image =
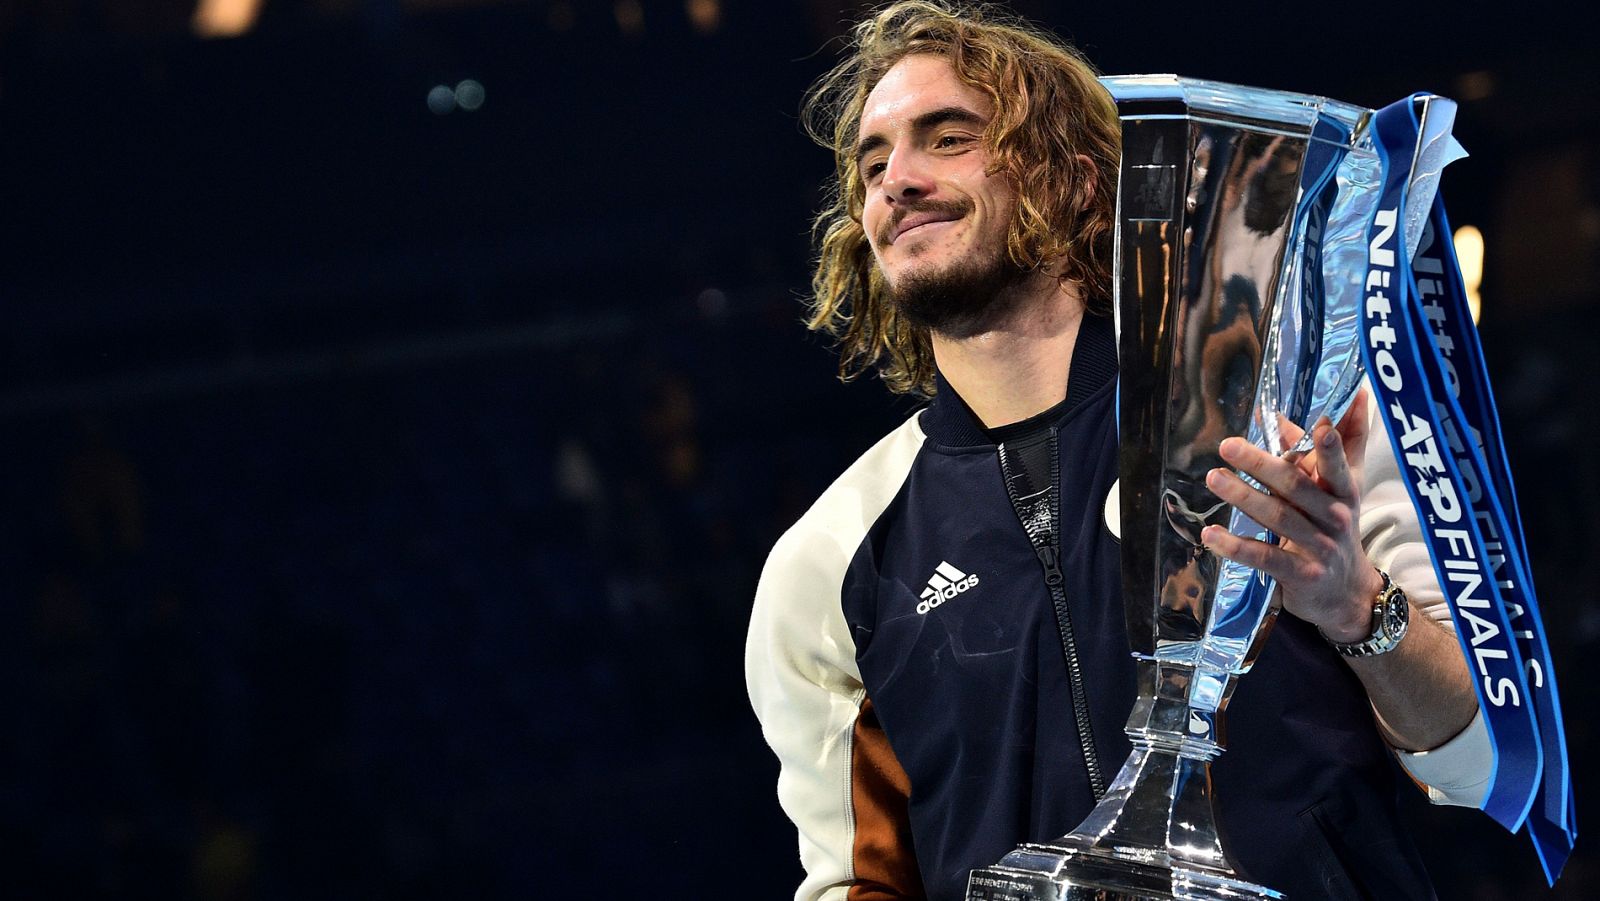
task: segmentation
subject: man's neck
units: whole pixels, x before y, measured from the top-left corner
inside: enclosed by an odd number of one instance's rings
[[[992,429],[1018,422],[1048,409],[1065,399],[1070,362],[1083,314],[1083,303],[1075,287],[1047,277],[1047,282],[1028,285],[1036,295],[1014,306],[1010,315],[987,330],[971,337],[954,338],[935,332],[931,337],[934,358],[946,381],[976,415],[985,428]]]

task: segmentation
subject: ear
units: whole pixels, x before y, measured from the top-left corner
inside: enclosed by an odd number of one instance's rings
[[[1094,202],[1098,188],[1098,172],[1091,157],[1080,153],[1074,155],[1082,173],[1078,188],[1081,193],[1078,199],[1079,205],[1078,213],[1087,208]],[[1042,270],[1048,274],[1058,278],[1062,277],[1067,264],[1065,258],[1041,263]]]
[[[1094,200],[1097,189],[1098,171],[1092,159],[1086,155],[1081,153],[1075,155],[1080,165],[1080,169],[1086,176],[1082,179],[1081,188],[1083,195],[1083,203],[1086,207]]]

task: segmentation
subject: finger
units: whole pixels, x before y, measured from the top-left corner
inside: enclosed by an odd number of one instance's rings
[[[1282,548],[1259,541],[1240,537],[1219,526],[1208,526],[1200,534],[1205,547],[1220,556],[1266,573],[1281,583],[1287,583],[1295,574],[1295,562],[1292,555]]]
[[[1224,461],[1249,475],[1313,520],[1330,526],[1333,521],[1329,516],[1330,508],[1337,500],[1326,491],[1295,461],[1278,457],[1252,445],[1241,438],[1232,437],[1222,441],[1219,451]]]
[[[1281,450],[1286,450],[1296,444],[1304,434],[1304,430],[1280,412],[1277,416],[1280,438]]]
[[[1316,432],[1315,463],[1318,476],[1326,489],[1334,498],[1350,503],[1356,502],[1359,492],[1345,450],[1343,437],[1340,430],[1329,425],[1325,425]]]
[[[1363,385],[1357,391],[1339,425],[1342,432],[1355,427],[1366,428],[1370,413],[1369,408],[1371,401],[1370,391]]]
[[[1359,486],[1360,466],[1364,459],[1371,430],[1370,419],[1371,394],[1364,385],[1357,393],[1349,409],[1341,420],[1338,428],[1347,459]]]
[[[1269,495],[1250,485],[1228,470],[1216,467],[1207,474],[1207,486],[1218,497],[1280,536],[1308,546],[1320,546],[1329,540],[1323,531],[1306,518],[1304,514],[1287,503],[1281,498]]]

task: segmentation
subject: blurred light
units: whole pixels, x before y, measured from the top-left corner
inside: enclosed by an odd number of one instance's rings
[[[695,30],[702,34],[709,34],[716,31],[720,24],[720,0],[686,0],[686,12]]]
[[[454,91],[454,102],[464,110],[470,112],[478,110],[484,103],[486,96],[485,88],[477,81],[470,78],[459,82]]]
[[[235,37],[245,33],[253,26],[260,12],[262,0],[199,0],[191,19],[191,27],[198,36],[209,38]]]
[[[1481,309],[1480,285],[1482,281],[1484,250],[1484,239],[1479,229],[1470,225],[1465,225],[1456,229],[1453,239],[1456,254],[1461,270],[1472,320],[1475,324],[1479,321]]]
[[[1492,72],[1482,70],[1463,74],[1456,79],[1455,88],[1458,100],[1465,101],[1479,101],[1487,98],[1495,92],[1496,86],[1496,79]]]
[[[727,312],[728,304],[727,293],[715,287],[706,289],[699,294],[696,300],[699,311],[704,318],[718,318]]]
[[[642,7],[638,0],[618,0],[614,5],[614,15],[619,29],[626,35],[632,37],[641,34],[644,28],[644,15]]]
[[[550,28],[557,31],[569,31],[575,26],[575,14],[571,4],[564,2],[557,2],[550,5],[547,20]]]
[[[446,85],[436,85],[429,92],[427,96],[427,105],[429,110],[437,115],[445,115],[452,111],[456,104],[455,92]]]

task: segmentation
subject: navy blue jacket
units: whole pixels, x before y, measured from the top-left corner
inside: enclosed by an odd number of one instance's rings
[[[808,878],[796,897],[963,899],[969,870],[994,863],[1020,842],[1055,839],[1073,829],[1095,804],[1069,687],[1063,642],[1041,564],[1007,494],[994,440],[942,378],[934,402],[858,461],[775,548],[758,592],[747,663],[753,701],[781,761],[779,798],[798,825]],[[1310,626],[1284,613],[1252,672],[1242,679],[1227,712],[1227,752],[1212,766],[1223,845],[1242,876],[1298,898],[1432,898],[1426,872],[1396,817],[1397,771],[1359,682]],[[1083,323],[1063,404],[1006,433],[1055,426],[1058,435],[1061,560],[1071,627],[1085,677],[1094,752],[1108,780],[1130,752],[1123,728],[1134,698],[1133,669],[1121,606],[1118,543],[1103,515],[1117,475],[1114,345],[1108,321],[1090,317]]]

